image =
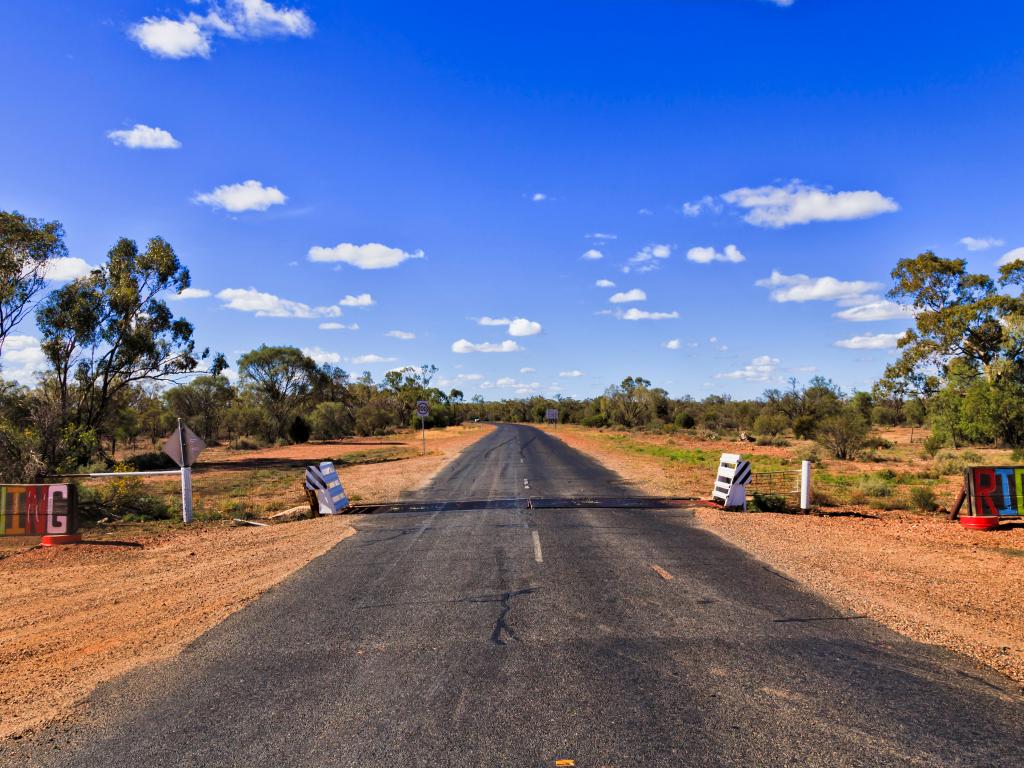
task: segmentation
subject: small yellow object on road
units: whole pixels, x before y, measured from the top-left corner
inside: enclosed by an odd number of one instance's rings
[[[662,579],[667,580],[672,580],[674,577],[668,571],[656,564],[651,565],[652,570],[658,574]]]
[[[555,766],[559,766],[574,767],[576,762],[572,759],[559,759],[554,761]]]

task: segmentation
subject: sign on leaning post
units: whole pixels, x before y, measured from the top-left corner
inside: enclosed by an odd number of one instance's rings
[[[181,469],[182,518],[184,523],[192,523],[193,513],[191,473],[191,467],[205,447],[205,443],[179,419],[177,428],[173,434],[168,438],[163,447],[163,452],[171,458]]]
[[[1024,467],[1014,466],[991,466],[987,467],[971,467],[966,471],[965,486],[970,516],[994,518],[1019,517],[1024,514]]]
[[[418,400],[416,406],[416,411],[421,421],[422,445],[422,452],[425,456],[426,451],[425,430],[425,420],[429,415],[430,411],[428,401],[424,400]]]
[[[559,413],[558,409],[554,408],[546,408],[545,420],[553,424],[557,423],[559,419]]]

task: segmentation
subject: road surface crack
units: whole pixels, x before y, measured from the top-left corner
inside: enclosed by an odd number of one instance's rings
[[[538,589],[531,587],[502,593],[498,595],[465,598],[465,602],[476,603],[499,603],[501,608],[490,637],[491,642],[496,645],[503,646],[508,644],[505,639],[518,641],[519,640],[509,623],[508,618],[512,606],[511,602],[513,598],[534,593]]]

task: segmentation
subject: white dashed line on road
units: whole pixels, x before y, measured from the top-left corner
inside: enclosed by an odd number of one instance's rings
[[[538,531],[532,531],[532,535],[534,548],[534,555],[537,563],[542,563],[543,559],[542,550]]]

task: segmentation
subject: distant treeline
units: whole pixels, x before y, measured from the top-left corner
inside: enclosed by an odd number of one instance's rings
[[[61,225],[0,211],[0,351],[18,324],[34,314],[45,362],[36,386],[26,388],[0,378],[0,480],[16,482],[111,462],[124,444],[154,446],[182,418],[209,442],[225,441],[237,446],[381,434],[414,425],[417,399],[430,402],[429,427],[447,426],[469,420],[542,422],[549,408],[557,408],[562,423],[632,429],[693,430],[711,435],[745,434],[769,441],[784,435],[818,439],[835,457],[848,458],[863,446],[871,426],[930,425],[929,449],[966,443],[1024,446],[1024,302],[1018,292],[1024,281],[1024,259],[1002,266],[997,278],[967,272],[964,260],[947,260],[928,252],[896,264],[889,298],[913,309],[915,327],[900,338],[900,355],[870,392],[845,393],[824,377],[767,390],[754,400],[673,398],[641,376],[631,376],[596,397],[585,399],[532,397],[491,402],[434,386],[437,368],[430,365],[389,372],[377,382],[367,372],[355,379],[337,366],[320,365],[294,346],[258,347],[236,360],[237,381],[228,380],[225,356],[195,349],[192,324],[174,316],[165,299],[190,287],[190,276],[167,241],[155,236],[141,249],[131,239],[118,240],[101,266],[52,290],[47,271],[69,262]]]

